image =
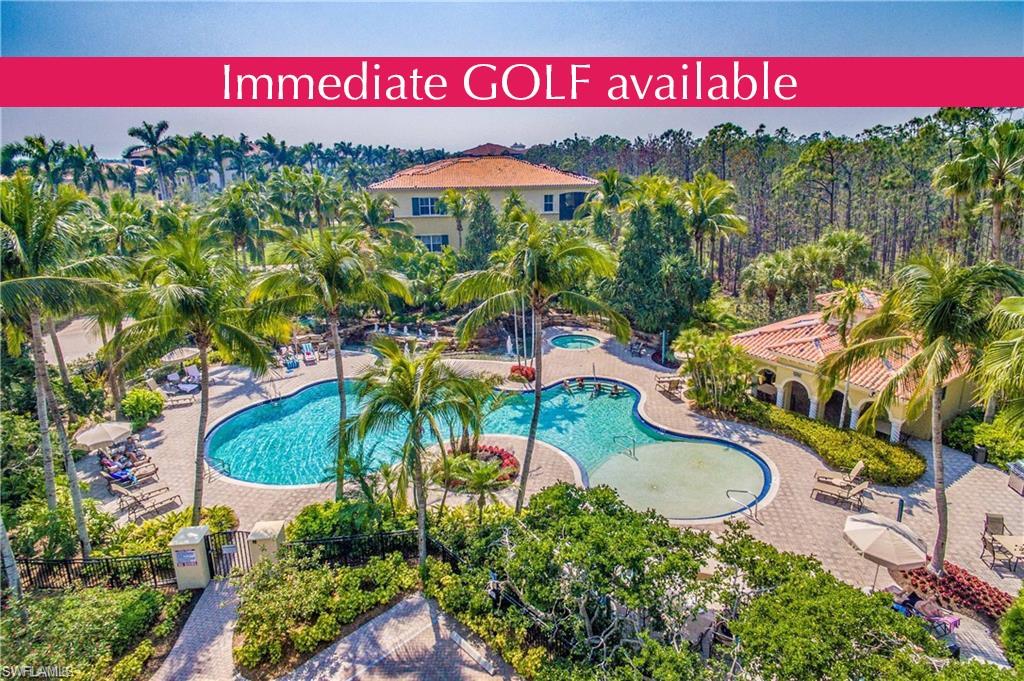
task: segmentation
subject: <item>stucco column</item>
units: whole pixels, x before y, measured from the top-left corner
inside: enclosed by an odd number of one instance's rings
[[[902,424],[903,426],[904,421],[898,420],[891,420],[890,442],[894,443],[898,443],[900,439]]]
[[[858,420],[860,416],[860,405],[854,406],[851,405],[850,411],[849,422],[846,426],[850,429],[855,429]]]
[[[264,560],[276,561],[279,550],[284,542],[284,529],[287,521],[260,521],[254,525],[248,537],[250,560],[254,564]]]
[[[206,538],[209,533],[209,528],[205,525],[182,528],[175,536],[168,545],[171,551],[178,588],[180,590],[205,588],[211,579],[210,567],[206,549]]]
[[[817,419],[818,415],[818,401],[812,397],[809,401],[809,410],[808,415],[810,419]]]
[[[776,393],[776,398],[775,403],[778,408],[783,408],[784,402],[784,387],[780,386],[777,386]]]

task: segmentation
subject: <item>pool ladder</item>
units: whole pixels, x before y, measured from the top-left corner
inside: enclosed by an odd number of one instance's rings
[[[635,436],[624,434],[620,434],[613,437],[613,441],[616,442],[624,441],[629,451],[629,456],[635,460],[637,460],[636,453],[636,440]]]
[[[750,491],[745,489],[728,489],[726,495],[729,499],[741,506],[741,511],[745,511],[750,510],[750,517],[759,524],[763,524],[758,517],[758,509],[759,499],[757,495]],[[750,495],[754,502],[752,506],[744,504],[739,500],[735,499],[733,495],[735,493]]]

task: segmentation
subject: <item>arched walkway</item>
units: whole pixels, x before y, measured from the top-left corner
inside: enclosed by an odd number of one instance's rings
[[[806,387],[799,380],[793,379],[784,386],[785,394],[784,407],[788,410],[806,416],[810,414],[810,396]]]
[[[834,426],[838,427],[849,424],[849,405],[847,404],[844,411],[844,394],[840,391],[834,390],[829,399],[825,404],[821,419]]]
[[[877,437],[883,437],[887,439],[891,433],[892,425],[887,415],[882,417],[881,415],[876,418],[875,425],[875,433]],[[858,418],[862,415],[869,409],[873,402],[869,400],[861,404],[857,409]],[[856,424],[851,424],[851,427],[856,427]]]

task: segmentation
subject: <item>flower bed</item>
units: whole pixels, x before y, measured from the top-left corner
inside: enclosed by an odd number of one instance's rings
[[[492,445],[480,445],[477,451],[483,454],[480,458],[485,461],[500,460],[500,467],[503,473],[499,479],[503,481],[511,481],[517,476],[520,468],[520,463],[514,454],[510,451],[500,447]]]
[[[536,377],[536,372],[534,368],[527,365],[517,364],[510,367],[509,379],[528,382],[533,382]]]
[[[903,580],[918,593],[935,597],[943,607],[964,611],[971,611],[992,620],[999,620],[1012,604],[1013,598],[1007,593],[991,585],[959,566],[947,561],[944,564],[944,573],[942,577],[937,577],[926,568],[919,568],[901,573]]]

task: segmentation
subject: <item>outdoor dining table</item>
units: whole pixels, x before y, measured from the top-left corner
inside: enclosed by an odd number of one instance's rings
[[[1008,535],[993,535],[992,539],[1008,551],[1018,562],[1024,558],[1024,536]]]

